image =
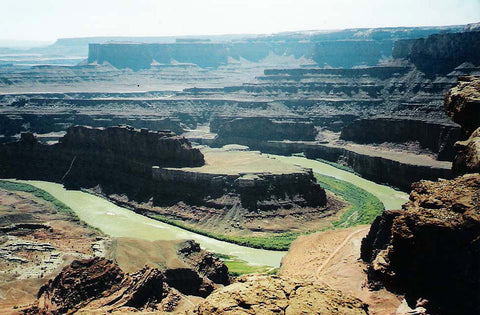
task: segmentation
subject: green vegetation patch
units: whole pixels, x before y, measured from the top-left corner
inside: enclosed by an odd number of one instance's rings
[[[0,188],[11,191],[20,191],[29,193],[52,204],[55,209],[59,212],[65,213],[71,216],[74,220],[79,220],[77,216],[73,210],[69,207],[57,199],[47,192],[43,190],[28,184],[22,183],[12,182],[10,181],[0,180]]]
[[[233,236],[214,233],[193,227],[178,220],[171,219],[161,215],[148,215],[148,217],[152,218],[171,225],[176,226],[189,231],[215,239],[249,247],[262,249],[283,251],[288,250],[290,244],[302,233],[296,232],[279,233],[269,236]]]
[[[316,180],[324,189],[328,190],[341,197],[351,205],[342,215],[338,221],[332,223],[335,228],[344,228],[362,224],[371,224],[376,217],[381,214],[384,209],[384,205],[377,197],[363,189],[350,183],[328,176],[315,173]]]
[[[258,265],[251,265],[246,262],[235,257],[229,256],[229,255],[213,253],[214,256],[223,260],[228,269],[231,276],[239,276],[245,274],[259,273],[264,274],[272,275],[278,273],[278,268],[273,268],[268,266]]]
[[[345,165],[330,161],[319,158],[318,158],[315,160],[323,163],[334,167],[338,169],[346,171],[354,174],[359,176],[361,175],[354,171],[354,169],[346,165]]]

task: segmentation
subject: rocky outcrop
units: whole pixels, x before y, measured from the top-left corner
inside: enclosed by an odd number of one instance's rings
[[[455,143],[455,149],[457,153],[452,169],[455,174],[476,173],[480,173],[480,127],[466,140]]]
[[[453,165],[453,170],[455,174],[460,174],[480,172],[480,77],[469,76],[467,77],[460,77],[457,86],[451,89],[445,97],[444,110],[453,120],[461,125],[464,135],[469,139],[462,141],[455,143],[455,149],[457,152]]]
[[[213,281],[214,283],[226,285],[230,283],[227,266],[219,259],[215,257],[209,252],[202,250],[197,242],[191,240],[187,240],[179,245],[178,250],[178,255],[183,258],[186,264],[191,266],[195,271]]]
[[[434,182],[424,181],[414,184],[409,201],[404,207],[404,211],[386,212],[374,222],[368,236],[362,241],[362,258],[369,263],[368,275],[374,286],[380,283],[390,290],[404,295],[411,306],[423,304],[432,314],[469,314],[478,313],[480,309],[477,302],[480,298],[480,245],[478,241],[480,237],[480,174],[468,174],[453,180]]]
[[[28,314],[52,314],[73,313],[81,309],[86,310],[97,310],[101,308],[106,311],[118,310],[123,307],[139,309],[154,309],[167,296],[169,288],[166,284],[164,275],[158,269],[143,269],[137,273],[132,275],[125,274],[117,265],[110,261],[102,258],[95,258],[80,261],[76,260],[62,270],[54,279],[50,281],[38,291],[38,302],[24,312]]]
[[[367,305],[357,299],[344,294],[338,291],[321,287],[317,285],[309,283],[300,283],[274,276],[251,275],[239,277],[234,284],[216,291],[211,295],[195,309],[194,314],[296,314],[305,313],[328,314],[368,314]]]
[[[77,312],[119,312],[126,313],[142,311],[173,311],[182,299],[182,294],[195,295],[205,297],[209,295],[215,287],[212,282],[191,269],[167,269],[163,271],[155,268],[146,267],[133,274],[124,273],[114,262],[103,258],[93,258],[82,260],[76,260],[66,267],[52,280],[40,288],[38,295],[38,300],[22,312],[26,314],[71,314]]]
[[[459,77],[457,86],[456,86],[449,90],[445,97],[444,104],[444,110],[453,121],[461,125],[467,137],[473,133],[473,131],[480,127],[480,77],[470,76],[463,77]]]
[[[390,142],[397,143],[418,142],[421,148],[426,148],[437,154],[437,159],[452,161],[455,154],[453,147],[454,143],[460,139],[460,127],[454,124],[449,124],[441,122],[428,121],[413,119],[406,119],[382,117],[374,118],[359,119],[344,127],[341,132],[340,139],[347,140],[363,144]]]
[[[129,127],[96,128],[77,126],[68,129],[67,133],[56,145],[41,145],[32,134],[28,133],[23,134],[19,142],[5,144],[0,147],[0,163],[5,166],[0,171],[1,177],[6,178],[38,179],[64,183],[67,188],[90,188],[99,185],[105,193],[112,193],[125,194],[137,199],[150,198],[152,194],[152,166],[199,166],[204,164],[204,158],[198,149],[192,149],[190,143],[184,138],[176,136],[169,131],[152,132],[145,129],[137,130]]]

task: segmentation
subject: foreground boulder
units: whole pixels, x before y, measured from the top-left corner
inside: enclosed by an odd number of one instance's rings
[[[323,288],[310,283],[300,283],[274,276],[250,275],[238,278],[237,282],[214,292],[196,308],[194,314],[353,314],[368,314],[367,305],[355,298],[343,294],[339,291]]]
[[[389,290],[404,295],[410,306],[424,306],[432,314],[475,314],[480,313],[480,234],[480,174],[468,174],[452,180],[443,180],[437,182],[423,181],[414,184],[409,201],[404,207],[404,211],[387,211],[376,219],[368,235],[362,242],[362,259],[369,263],[368,274],[371,286],[376,287],[383,285]]]

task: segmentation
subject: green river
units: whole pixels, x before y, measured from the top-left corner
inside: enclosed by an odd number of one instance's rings
[[[193,239],[200,243],[202,248],[214,252],[234,256],[251,264],[278,267],[282,258],[286,252],[257,249],[241,246],[217,240],[178,228],[143,216],[125,208],[120,207],[102,198],[83,192],[64,189],[62,185],[50,182],[36,181],[20,181],[30,184],[46,191],[56,198],[70,207],[78,216],[81,220],[94,227],[101,229],[104,233],[113,237],[128,237],[149,240]],[[344,171],[323,163],[299,157],[274,156],[277,158],[288,163],[293,163],[305,167],[312,168],[316,172],[337,178],[354,184],[370,192],[379,198],[384,204],[386,209],[398,209],[407,199],[407,194],[395,190],[389,187],[376,184],[351,173]]]

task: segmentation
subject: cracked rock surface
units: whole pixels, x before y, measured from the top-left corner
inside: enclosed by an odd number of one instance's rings
[[[195,309],[194,314],[309,314],[368,314],[367,305],[358,299],[351,297],[336,290],[326,288],[310,283],[299,283],[276,276],[258,275],[248,275],[237,278],[236,282],[213,293]]]

